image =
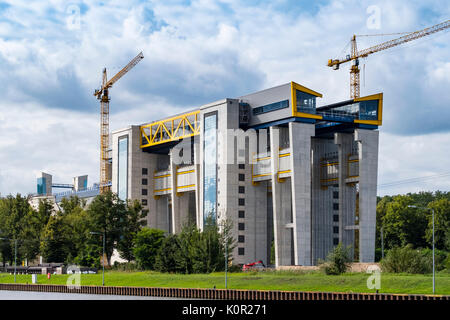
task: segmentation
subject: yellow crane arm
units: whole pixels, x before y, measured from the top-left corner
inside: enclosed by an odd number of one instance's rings
[[[413,40],[450,28],[450,20],[446,21],[418,31],[413,32],[398,38],[384,42],[374,46],[358,51],[356,55],[353,54],[343,59],[337,60],[329,60],[327,65],[330,67],[351,61],[359,58],[366,57],[370,54],[390,48]]]
[[[100,90],[95,90],[94,95],[97,96],[101,95],[104,89],[108,89],[118,80],[130,70],[138,63],[144,58],[143,53],[141,52],[134,58],[121,70],[108,81],[107,80],[106,71],[106,67],[103,71],[103,77],[102,86]]]

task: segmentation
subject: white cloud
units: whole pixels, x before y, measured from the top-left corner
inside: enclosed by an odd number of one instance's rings
[[[109,79],[142,49],[146,58],[111,89],[111,129],[154,120],[225,97],[235,97],[293,80],[325,94],[319,105],[349,98],[349,66],[344,65],[338,72],[326,67],[327,59],[339,57],[352,34],[383,33],[416,30],[447,19],[450,9],[445,1],[362,1],[348,0],[318,1],[313,11],[307,4],[294,2],[298,10],[286,10],[293,2],[286,1],[260,2],[251,6],[241,1],[193,1],[187,6],[181,1],[128,2],[110,1],[105,6],[94,0],[72,2],[81,6],[80,29],[69,30],[66,25],[68,3],[64,1],[11,1],[3,13],[4,20],[0,24],[0,65],[3,71],[0,75],[0,161],[0,193],[35,191],[35,173],[44,169],[54,174],[56,179],[66,183],[73,175],[88,173],[92,184],[98,177],[98,103],[91,94],[100,85],[102,68],[107,66]],[[449,156],[439,146],[449,144],[450,93],[449,88],[450,59],[448,33],[443,33],[372,55],[360,64],[366,64],[362,94],[384,92],[384,124],[380,129],[380,183],[443,172]],[[370,4],[381,8],[381,30],[367,29],[367,8]],[[360,38],[358,44],[361,49],[384,40],[384,38]],[[414,161],[402,161],[405,151],[419,150]],[[428,187],[435,189],[449,188],[445,183],[434,181]],[[425,153],[432,159],[428,165],[421,162]]]

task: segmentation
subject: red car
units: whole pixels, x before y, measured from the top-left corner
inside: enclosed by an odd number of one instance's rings
[[[243,271],[256,270],[262,269],[266,267],[262,261],[261,260],[259,261],[247,264],[244,265],[242,269]]]

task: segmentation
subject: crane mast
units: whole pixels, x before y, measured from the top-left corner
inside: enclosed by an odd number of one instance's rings
[[[370,54],[374,53],[394,47],[410,41],[415,40],[440,31],[450,28],[450,20],[449,20],[421,30],[409,33],[401,37],[381,43],[377,45],[358,51],[356,40],[357,35],[353,35],[351,42],[351,53],[344,58],[340,59],[329,59],[327,66],[331,67],[335,70],[337,70],[341,64],[352,61],[352,65],[350,68],[350,94],[351,98],[358,98],[360,95],[359,58],[367,57]]]
[[[101,88],[95,90],[94,94],[100,102],[100,194],[110,190],[111,182],[111,166],[110,145],[109,122],[109,90],[116,81],[117,81],[130,70],[139,62],[144,58],[142,52],[141,52],[112,78],[108,82],[106,68],[103,69],[102,82]]]

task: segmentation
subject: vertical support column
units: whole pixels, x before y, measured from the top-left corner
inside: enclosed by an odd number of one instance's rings
[[[201,198],[200,196],[201,188],[200,184],[202,180],[201,179],[201,174],[200,169],[201,171],[200,160],[201,162],[200,153],[200,136],[195,136],[194,139],[194,162],[196,179],[195,182],[196,186],[195,187],[195,194],[196,216],[196,224],[197,228],[202,228],[201,205]]]
[[[177,194],[177,166],[174,160],[174,156],[173,152],[173,148],[170,153],[170,161],[171,183],[172,187],[171,192],[172,205],[171,207],[172,211],[168,214],[172,214],[172,227],[171,229],[173,234],[179,233],[180,209],[180,200]]]
[[[340,133],[335,133],[334,143],[338,146],[339,172],[339,241],[344,247],[351,246],[351,253],[353,258],[354,246],[354,231],[353,226],[355,223],[355,211],[356,191],[354,186],[347,184],[345,180],[349,177],[348,166],[348,157],[351,153],[354,138],[352,134]]]
[[[273,213],[274,233],[275,257],[276,267],[283,265],[291,265],[291,260],[290,247],[289,242],[290,238],[285,226],[288,222],[283,211],[282,186],[278,181],[278,171],[277,162],[279,155],[279,128],[275,127],[270,127],[270,138],[271,160],[271,164],[272,196]]]
[[[315,135],[315,128],[314,124],[291,122],[289,124],[289,134],[291,153],[290,159],[291,163],[292,204],[294,233],[294,254],[295,264],[308,266],[312,265],[311,246],[311,152],[311,137]]]
[[[174,161],[173,153],[171,151],[170,158],[170,165],[172,189],[171,188],[172,206],[172,211],[168,214],[172,215],[172,234],[180,233],[184,225],[188,222],[189,210],[190,209],[189,202],[189,194],[185,192],[181,193],[177,192],[178,188],[177,183],[178,170],[177,162]]]
[[[360,262],[374,262],[375,254],[376,211],[377,181],[378,155],[379,132],[373,130],[355,129],[355,141],[358,141],[359,153],[359,235],[360,239],[359,246],[359,256]]]

